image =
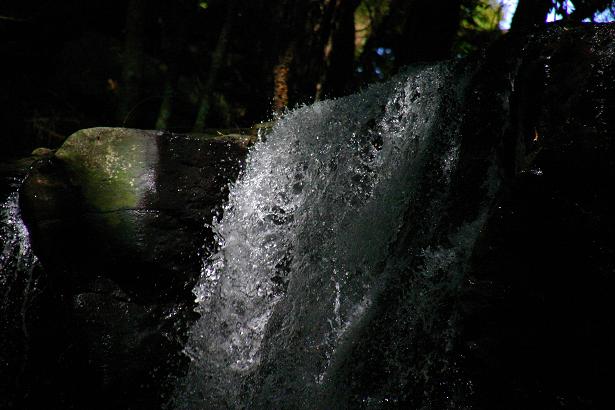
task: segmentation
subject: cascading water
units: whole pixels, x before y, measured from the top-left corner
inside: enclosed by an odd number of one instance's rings
[[[220,249],[204,263],[201,279],[195,289],[200,317],[191,330],[186,352],[192,360],[188,374],[181,382],[172,407],[184,409],[221,408],[381,408],[401,400],[413,376],[400,357],[409,348],[414,327],[424,327],[438,307],[437,290],[456,286],[467,249],[477,235],[479,223],[465,225],[452,234],[448,246],[430,247],[428,239],[444,213],[444,203],[458,159],[461,121],[459,112],[473,68],[456,63],[447,63],[411,68],[388,83],[373,86],[359,94],[337,100],[320,102],[288,113],[251,151],[243,174],[231,189],[222,220],[212,222],[219,239]],[[402,327],[399,339],[388,338],[378,366],[386,366],[385,376],[374,368],[373,377],[382,378],[375,383],[365,381],[372,374],[367,358],[361,371],[355,349],[382,317],[392,320],[390,327]],[[451,336],[452,315],[449,311],[436,331],[443,349],[434,346],[434,352],[445,350]],[[437,365],[438,358],[426,357],[414,373],[429,373]],[[404,279],[413,255],[422,260],[411,283]],[[399,302],[393,315],[386,313],[389,296]],[[407,241],[409,234],[422,236],[425,241]],[[437,371],[455,373],[454,363]]]
[[[11,184],[11,192],[6,200],[0,206],[0,236],[1,244],[0,263],[0,287],[3,293],[3,301],[2,308],[4,314],[8,303],[14,299],[12,294],[18,289],[29,288],[32,284],[32,272],[37,262],[37,258],[32,252],[27,229],[22,221],[19,209],[19,193],[18,188],[21,184],[21,180],[15,179]]]
[[[2,297],[0,304],[0,333],[4,339],[0,351],[4,374],[9,378],[19,378],[27,361],[29,340],[28,321],[28,311],[32,297],[36,294],[36,278],[35,271],[38,261],[31,249],[28,232],[21,218],[19,207],[19,188],[23,178],[12,178],[9,184],[10,193],[0,206],[0,290]],[[9,383],[15,383],[13,379]]]

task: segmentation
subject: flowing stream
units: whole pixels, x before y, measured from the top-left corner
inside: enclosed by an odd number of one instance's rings
[[[213,221],[220,248],[204,262],[201,278],[195,290],[200,317],[191,330],[186,352],[192,360],[187,377],[180,381],[173,407],[184,409],[227,408],[380,408],[403,403],[414,384],[431,385],[451,408],[462,408],[471,381],[456,373],[455,364],[444,357],[454,335],[454,311],[440,312],[440,302],[459,283],[467,253],[479,232],[482,216],[452,231],[444,245],[431,246],[429,240],[442,219],[453,173],[459,158],[461,111],[473,68],[455,62],[413,67],[385,84],[375,85],[358,94],[336,100],[319,102],[290,112],[251,150],[245,170],[231,189],[222,219]],[[408,351],[415,341],[415,333],[429,332],[437,344],[431,350],[430,357],[412,358]],[[447,386],[436,386],[431,373],[446,374]]]

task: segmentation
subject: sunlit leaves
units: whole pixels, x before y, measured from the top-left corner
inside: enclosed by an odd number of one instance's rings
[[[390,0],[380,1],[382,0],[362,0],[355,12],[355,52],[357,57],[361,55],[366,42],[369,37],[387,14],[388,14],[390,5]]]
[[[503,13],[502,2],[495,0],[480,0],[476,1],[469,1],[462,5],[462,17],[456,43],[454,48],[457,55],[462,56],[468,54],[484,45],[488,44],[496,38],[501,33],[499,25],[503,17]]]

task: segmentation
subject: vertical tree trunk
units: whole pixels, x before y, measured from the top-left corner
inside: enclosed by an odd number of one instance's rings
[[[409,63],[424,61],[432,61],[450,58],[454,42],[459,26],[461,18],[461,0],[451,0],[444,2],[429,0],[391,0],[388,13],[374,29],[367,40],[363,53],[360,58],[360,64],[364,70],[364,80],[370,81],[374,79],[377,68],[379,57],[375,54],[378,48],[390,48],[393,55],[388,58],[386,69],[393,72]]]
[[[271,22],[269,26],[276,30],[269,33],[273,65],[271,73],[273,80],[273,94],[274,110],[279,111],[287,104],[292,105],[313,100],[317,93],[317,85],[321,80],[323,76],[325,48],[331,33],[333,18],[337,0],[283,0],[272,6],[270,14]]]
[[[167,3],[160,4],[158,12],[161,17],[161,53],[167,68],[162,91],[162,98],[155,126],[156,129],[168,129],[171,121],[173,106],[179,74],[179,67],[185,59],[184,50],[186,44],[188,44],[187,20],[194,11],[192,8],[186,7],[186,2],[177,2],[173,4]]]
[[[201,91],[201,97],[198,108],[195,121],[192,132],[203,132],[208,114],[210,109],[213,89],[218,77],[220,70],[223,65],[230,33],[233,25],[236,6],[236,0],[228,0],[227,9],[227,16],[218,38],[216,46],[212,54],[211,62],[205,83]]]
[[[291,44],[287,49],[285,53],[281,56],[280,61],[273,69],[274,85],[273,106],[273,110],[276,115],[281,115],[286,107],[288,106],[289,97],[288,86],[288,76],[293,57],[293,45]]]
[[[390,4],[389,11],[378,21],[372,21],[369,35],[366,40],[361,54],[359,58],[358,64],[361,68],[363,73],[360,77],[359,81],[364,83],[373,81],[373,75],[376,69],[375,54],[375,50],[379,47],[390,47],[391,28],[400,26],[400,21],[406,13],[406,8],[409,3],[408,1],[390,0]]]
[[[419,61],[432,61],[450,58],[453,44],[460,22],[461,0],[449,0],[445,2],[436,2],[432,0],[414,0],[408,1],[409,5],[405,22],[402,27],[401,35],[393,42],[392,47],[399,64],[404,65]],[[395,12],[393,5],[390,12]]]
[[[168,73],[165,82],[163,90],[163,96],[159,110],[155,126],[155,129],[162,130],[169,128],[169,121],[171,117],[172,109],[172,99],[174,94],[174,90],[175,76],[172,75],[172,73]]]
[[[321,82],[318,90],[317,99],[320,99],[321,94],[327,97],[336,97],[341,96],[350,91],[355,65],[355,12],[361,0],[336,0],[336,6],[332,21],[332,28],[330,37],[324,51],[325,68]]]
[[[553,0],[519,0],[516,10],[511,23],[511,31],[524,31],[529,30],[536,26],[545,24],[548,13],[553,6]]]
[[[144,58],[143,52],[145,31],[145,22],[146,0],[129,0],[127,4],[125,30],[125,37],[123,57],[122,83],[120,86],[120,99],[118,109],[118,120],[120,124],[127,126],[136,126],[138,123],[138,114],[135,112],[140,100],[141,94],[141,87],[143,74]]]

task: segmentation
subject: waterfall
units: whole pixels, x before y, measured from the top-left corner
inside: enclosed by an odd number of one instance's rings
[[[2,293],[2,298],[0,302],[0,333],[5,339],[0,349],[0,357],[7,380],[11,385],[18,382],[23,372],[28,358],[29,335],[28,322],[28,311],[32,299],[36,293],[36,279],[35,271],[38,261],[31,249],[28,232],[21,218],[19,207],[19,189],[23,178],[12,178],[9,184],[10,193],[0,206],[0,289]]]
[[[381,408],[401,402],[417,378],[429,379],[432,372],[446,373],[454,379],[449,390],[462,391],[458,402],[448,397],[442,399],[459,409],[469,381],[456,374],[455,365],[443,357],[453,335],[454,312],[438,312],[443,295],[458,284],[469,249],[478,234],[482,217],[458,227],[437,247],[431,240],[446,211],[445,205],[459,157],[461,109],[473,69],[469,63],[446,63],[411,67],[387,83],[374,85],[356,95],[303,107],[286,114],[252,149],[241,177],[232,187],[221,219],[211,222],[220,246],[204,263],[201,279],[195,289],[200,317],[192,327],[185,350],[191,361],[187,376],[179,384],[173,407],[185,409],[222,408]],[[419,365],[405,366],[410,357],[401,357],[413,342],[413,331],[432,332],[436,342],[434,357],[422,357]],[[380,370],[368,367],[376,355],[360,356],[378,350]],[[386,328],[395,328],[398,336],[388,334]]]
[[[32,285],[31,280],[31,275],[34,267],[37,262],[37,258],[32,252],[29,239],[29,234],[21,218],[19,207],[19,193],[18,189],[21,184],[21,180],[16,178],[10,184],[11,192],[0,207],[0,288],[3,292],[3,314],[11,299],[11,295],[18,288],[28,288]]]

